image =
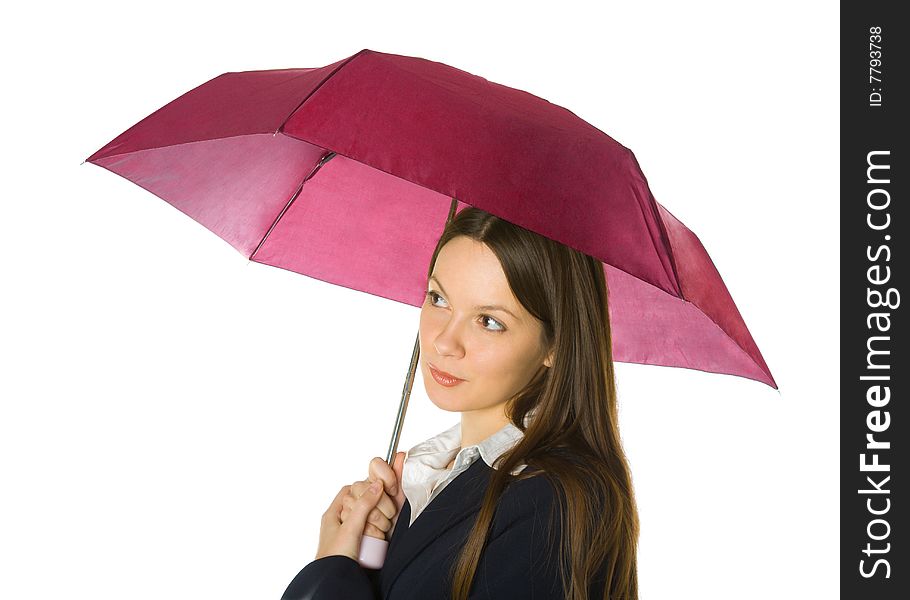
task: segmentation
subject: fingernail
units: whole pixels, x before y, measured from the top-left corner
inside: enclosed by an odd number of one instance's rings
[[[373,493],[378,493],[381,488],[382,487],[381,482],[378,481],[373,483],[369,486],[369,491]]]

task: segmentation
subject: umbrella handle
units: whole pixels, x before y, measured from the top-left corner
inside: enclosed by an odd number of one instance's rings
[[[381,569],[384,563],[388,546],[388,540],[380,539],[367,535],[363,535],[358,560],[359,564],[365,568],[374,569]]]

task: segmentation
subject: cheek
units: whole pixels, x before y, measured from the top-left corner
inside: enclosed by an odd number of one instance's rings
[[[473,363],[484,375],[496,380],[506,387],[524,384],[527,378],[536,371],[536,355],[533,348],[522,341],[513,339],[506,343],[499,340],[486,344],[479,344],[474,354],[477,360]]]
[[[419,322],[419,329],[422,337],[438,333],[444,325],[441,320],[438,314],[435,314],[433,310],[425,305],[421,310]]]
[[[510,345],[499,340],[481,340],[473,345],[472,352],[472,364],[476,373],[490,379],[490,383],[499,382],[505,383],[515,375],[515,354]]]

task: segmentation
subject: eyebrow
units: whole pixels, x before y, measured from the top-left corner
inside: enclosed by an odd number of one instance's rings
[[[506,308],[502,306],[498,305],[483,305],[481,306],[475,306],[473,310],[479,310],[492,311],[496,310],[505,312],[514,318],[518,321],[522,320]],[[441,291],[447,295],[448,295],[443,286],[439,280],[435,275],[431,275],[428,279],[434,280],[439,286]]]

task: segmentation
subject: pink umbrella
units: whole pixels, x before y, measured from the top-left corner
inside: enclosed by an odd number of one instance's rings
[[[251,260],[287,269],[317,279],[419,307],[424,302],[426,268],[445,222],[469,204],[602,260],[609,287],[615,361],[681,367],[744,377],[778,387],[720,276],[697,236],[654,199],[633,152],[568,110],[526,92],[507,87],[438,62],[364,49],[326,67],[225,73],[184,94],[131,127],[87,159],[147,189],[218,235]],[[387,458],[394,458],[420,349],[416,341]]]

